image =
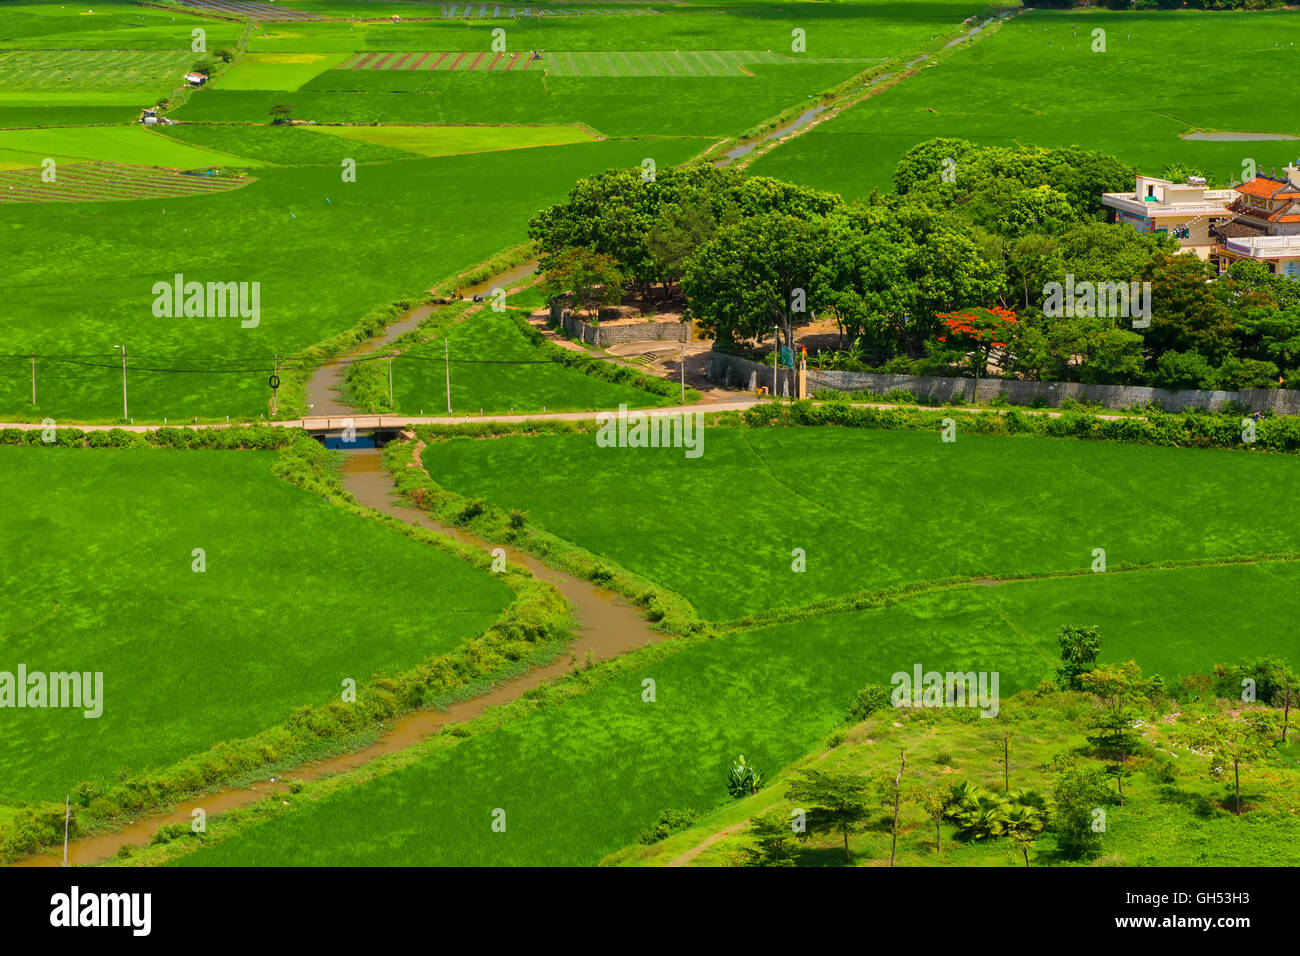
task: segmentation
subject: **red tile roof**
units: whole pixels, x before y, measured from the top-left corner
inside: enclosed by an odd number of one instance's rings
[[[1265,198],[1273,198],[1284,187],[1290,186],[1287,180],[1278,180],[1258,175],[1251,180],[1234,187],[1237,192],[1242,194]]]

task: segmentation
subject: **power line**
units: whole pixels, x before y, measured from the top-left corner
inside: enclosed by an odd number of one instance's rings
[[[152,362],[147,354],[127,363],[130,372],[169,374],[242,374],[267,372],[274,363],[274,358],[238,357],[225,364],[211,364],[203,366],[187,366],[142,364]],[[396,359],[423,362],[437,362],[440,358],[401,352],[377,352],[359,356],[322,359],[294,358],[280,358],[277,365],[281,370],[292,367],[312,369],[343,366],[359,363]],[[81,368],[119,370],[120,360],[111,360],[102,352],[81,355],[26,353],[0,355],[0,360],[48,362]],[[451,359],[451,364],[470,365],[494,365],[511,366],[560,364],[552,359],[458,359]],[[611,357],[590,355],[581,357],[588,361],[617,361]],[[175,356],[160,357],[159,361],[174,360]]]

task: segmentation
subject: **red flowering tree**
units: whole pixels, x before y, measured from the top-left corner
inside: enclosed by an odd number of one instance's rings
[[[942,313],[937,316],[944,331],[937,336],[938,341],[966,355],[972,365],[976,389],[981,374],[987,367],[993,349],[1006,348],[1017,326],[1017,317],[1014,311],[998,306],[989,308],[979,307],[968,308],[948,313]]]

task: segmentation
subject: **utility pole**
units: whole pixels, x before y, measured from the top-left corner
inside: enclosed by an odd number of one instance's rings
[[[31,401],[34,406],[36,405],[36,371],[35,354],[33,353],[31,357],[32,397]]]
[[[895,863],[899,810],[901,795],[901,781],[906,765],[905,752],[900,749],[901,762],[899,771],[895,779],[894,800],[894,814],[892,832],[891,853],[889,867],[894,867]]]
[[[126,350],[124,345],[117,346],[121,351],[121,359],[123,392],[123,419],[129,422],[127,390],[126,363]]]
[[[685,390],[684,375],[685,371],[684,344],[680,352],[681,378],[681,403],[685,405]]]
[[[449,364],[449,342],[445,337],[444,341],[445,357],[446,385],[447,409],[448,415],[452,414],[451,391]]]
[[[779,326],[774,325],[774,369],[773,388],[772,393],[774,398],[776,397],[778,390],[779,348],[780,350]]]
[[[273,386],[272,405],[272,413],[273,417],[278,415],[278,386]],[[272,382],[278,382],[278,354],[273,357],[273,371]]]
[[[1004,733],[1004,793],[1009,792],[1009,733]]]
[[[389,400],[390,408],[393,408],[393,356],[391,353],[388,358],[388,372]]]
[[[66,869],[68,865],[68,838],[70,815],[70,795],[65,794],[65,833],[64,846],[63,865]]]

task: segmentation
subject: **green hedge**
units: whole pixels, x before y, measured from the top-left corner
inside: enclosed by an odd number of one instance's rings
[[[147,447],[213,449],[285,449],[293,446],[297,437],[305,434],[300,429],[265,425],[240,425],[203,428],[165,427],[142,433],[118,428],[88,431],[68,426],[60,426],[55,429],[52,442],[45,442],[43,429],[28,430],[15,428],[0,429],[0,445],[21,445],[42,447],[117,448]]]
[[[1227,448],[1293,453],[1300,450],[1300,417],[1267,417],[1256,423],[1254,443],[1242,441],[1242,417],[1233,415],[1147,413],[1144,417],[1105,418],[1091,414],[1067,411],[1057,416],[1029,414],[1016,410],[974,413],[951,410],[861,408],[842,401],[819,404],[804,400],[792,403],[763,403],[746,410],[740,418],[748,427],[818,425],[913,431],[939,430],[945,419],[954,419],[959,433],[999,435],[1023,434],[1042,437],[1124,442],[1178,447]]]

